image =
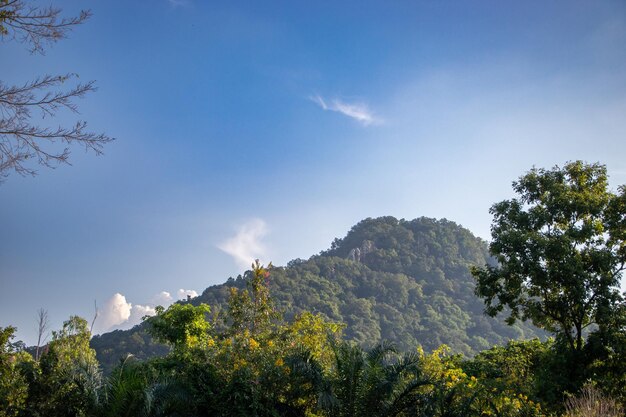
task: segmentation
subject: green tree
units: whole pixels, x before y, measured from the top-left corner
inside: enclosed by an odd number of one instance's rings
[[[530,399],[513,386],[489,377],[485,378],[468,375],[463,368],[463,363],[461,355],[448,355],[449,348],[443,345],[428,355],[421,355],[423,372],[430,382],[420,401],[420,417],[481,417],[488,416],[511,417],[544,417],[541,405]]]
[[[593,333],[588,337],[585,349],[585,354],[591,359],[587,375],[591,379],[601,387],[604,393],[626,405],[626,303],[622,303],[617,313],[614,317],[614,321],[611,326],[606,326],[609,331],[598,331]]]
[[[223,385],[217,394],[219,401],[218,412],[225,416],[272,416],[276,415],[303,416],[315,405],[316,385],[302,373],[302,361],[293,360],[304,351],[316,369],[321,369],[320,363],[328,363],[332,354],[329,337],[333,337],[340,331],[341,326],[324,320],[321,316],[305,313],[296,316],[292,323],[285,323],[275,307],[269,291],[271,263],[266,270],[257,259],[246,277],[246,288],[240,290],[232,287],[228,301],[227,329],[217,337],[218,342],[211,350],[211,362],[218,368],[217,375]]]
[[[579,353],[583,350],[585,329],[594,324],[602,329],[610,325],[615,309],[622,301],[619,291],[620,278],[626,262],[626,224],[624,206],[624,186],[615,194],[609,190],[605,165],[569,162],[562,168],[557,166],[552,169],[533,169],[512,184],[519,197],[497,203],[489,210],[493,215],[491,253],[497,260],[497,266],[474,267],[471,271],[477,281],[476,294],[485,300],[487,314],[494,316],[506,307],[511,311],[507,322],[530,319],[537,326],[554,333],[565,342],[571,353]]]
[[[236,333],[239,333],[246,329],[254,335],[267,331],[273,322],[282,318],[275,308],[269,290],[269,281],[270,271],[272,267],[271,262],[266,268],[261,265],[258,259],[252,265],[252,270],[248,272],[246,284],[247,288],[242,291],[232,286],[228,302],[228,312],[231,330]]]
[[[62,330],[53,332],[52,340],[38,362],[24,371],[29,382],[28,415],[38,416],[43,415],[51,417],[56,416],[93,416],[97,409],[99,399],[98,395],[101,387],[101,377],[94,350],[89,347],[90,334],[87,321],[77,316],[72,316],[69,320],[65,321]]]
[[[504,346],[495,346],[478,354],[474,358],[463,361],[462,366],[465,373],[471,377],[477,378],[482,386],[486,387],[489,392],[513,392],[518,398],[519,395],[536,403],[540,403],[546,410],[556,410],[561,408],[562,394],[559,390],[565,383],[560,379],[566,377],[558,372],[561,365],[560,356],[553,348],[554,343],[553,339],[543,342],[536,339],[524,341],[511,341]]]
[[[205,304],[195,306],[186,303],[182,304],[177,303],[172,305],[166,310],[161,306],[157,306],[156,311],[156,315],[147,319],[148,325],[148,331],[157,341],[168,344],[176,349],[181,349],[199,347],[205,347],[212,342],[210,334],[211,326],[206,317],[210,310],[209,306]]]
[[[169,407],[180,415],[261,416],[303,416],[315,406],[316,391],[310,381],[293,367],[291,358],[304,349],[317,366],[330,362],[332,351],[328,337],[339,333],[341,326],[324,320],[321,316],[308,313],[297,315],[292,323],[285,323],[274,307],[269,290],[269,272],[257,261],[247,276],[246,289],[231,292],[224,328],[212,329],[206,318],[210,308],[206,305],[176,304],[165,310],[160,308],[156,316],[147,319],[148,331],[160,341],[175,347],[166,357],[149,361],[146,367],[126,366],[113,371],[107,398],[111,409],[120,410],[134,409],[140,415],[158,415],[157,410]],[[181,394],[174,396],[159,397],[166,392]],[[152,389],[160,386],[168,386],[168,391]],[[187,398],[183,403],[176,399]]]
[[[325,395],[326,400],[321,404],[326,413],[331,417],[384,416],[415,415],[421,395],[420,389],[430,382],[423,374],[420,364],[420,357],[416,354],[406,354],[398,357],[395,347],[387,343],[379,344],[367,352],[358,346],[345,342],[335,345],[335,357],[329,375],[330,393]]]
[[[527,323],[520,322],[510,327],[498,319],[484,316],[482,301],[474,295],[475,281],[469,271],[470,265],[482,265],[488,261],[488,244],[451,221],[422,218],[411,220],[383,218],[365,220],[353,228],[344,239],[336,241],[334,249],[306,260],[294,260],[285,267],[272,266],[269,286],[276,310],[284,313],[285,321],[290,322],[298,315],[307,311],[323,315],[325,319],[346,324],[344,336],[366,349],[380,340],[389,340],[405,351],[413,349],[418,343],[428,352],[442,344],[449,345],[453,351],[471,356],[495,344],[501,345],[512,339],[525,339],[545,336],[545,332]],[[232,316],[237,316],[237,324],[245,323],[251,331],[252,325],[243,317],[252,311],[250,281],[254,276],[251,271],[222,284],[209,287],[193,303],[204,302],[211,306],[211,321],[217,334],[227,328],[235,332],[234,319],[229,316],[229,298],[232,290],[240,297],[237,305],[230,301]],[[153,356],[159,352],[142,331],[146,326],[141,326],[128,331],[118,331],[94,337],[92,343],[105,370],[110,370],[128,351],[140,359]],[[361,248],[361,261],[347,259],[354,248]],[[214,321],[213,317],[228,319]],[[397,272],[398,261],[402,271]]]
[[[11,417],[20,415],[25,408],[28,395],[28,385],[18,366],[21,361],[32,360],[27,353],[18,351],[16,344],[11,342],[14,337],[16,329],[11,326],[4,328],[0,327],[0,417]]]
[[[176,378],[171,373],[167,374],[158,371],[153,362],[140,362],[129,356],[122,361],[109,377],[106,385],[102,391],[100,400],[99,415],[103,417],[144,417],[198,415],[194,407],[194,401],[187,388]],[[168,366],[174,366],[180,369],[180,374],[185,374],[189,369],[190,357],[177,356],[175,360],[168,360]],[[210,388],[203,384],[199,389],[205,389]]]

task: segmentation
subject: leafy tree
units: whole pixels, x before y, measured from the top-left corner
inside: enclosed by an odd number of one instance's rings
[[[520,197],[495,204],[490,211],[494,216],[490,251],[497,259],[498,265],[471,269],[477,281],[476,294],[485,299],[487,314],[493,316],[506,307],[510,309],[509,323],[529,319],[536,325],[554,333],[565,342],[572,354],[583,350],[585,329],[594,324],[602,329],[609,325],[617,307],[622,301],[619,291],[619,283],[626,260],[626,225],[624,205],[625,188],[619,188],[619,194],[609,192],[605,165],[569,162],[562,168],[557,166],[550,170],[534,168],[513,184],[513,188]]]
[[[421,396],[419,389],[430,383],[422,374],[418,354],[406,354],[400,357],[394,357],[397,353],[395,347],[388,343],[379,344],[367,352],[358,346],[345,342],[335,345],[335,359],[329,375],[331,393],[322,405],[326,413],[332,417],[381,416],[396,416],[415,413]]]
[[[536,339],[525,341],[511,341],[504,346],[495,346],[478,354],[474,358],[463,361],[461,366],[466,374],[479,380],[482,386],[490,391],[515,393],[515,398],[521,395],[526,399],[542,405],[544,409],[551,410],[561,409],[563,394],[559,389],[565,385],[563,379],[566,375],[562,370],[562,362],[558,353],[554,348],[554,343],[553,339],[543,342]]]
[[[551,342],[542,342],[537,339],[526,341],[511,341],[504,346],[495,346],[478,354],[473,358],[464,362],[462,366],[466,373],[476,377],[492,381],[493,386],[500,388],[510,388],[527,395],[532,395],[537,392],[537,383],[536,378],[540,376],[540,368],[545,362],[545,356],[549,354]]]
[[[419,416],[427,417],[479,417],[488,416],[511,417],[539,417],[544,415],[540,404],[534,401],[511,385],[505,384],[495,378],[481,375],[477,377],[466,372],[460,355],[449,355],[449,348],[445,344],[429,355],[422,355],[423,371],[428,378],[430,383],[421,400]]]
[[[104,375],[110,375],[113,369],[119,365],[120,360],[124,360],[128,355],[132,355],[136,360],[148,360],[149,358],[165,356],[171,350],[170,346],[157,342],[147,331],[148,324],[144,322],[140,325],[133,328],[128,331],[117,330],[101,335],[97,335],[93,336],[90,342],[90,346],[96,351],[98,361],[102,369]]]
[[[185,303],[183,304],[175,303],[166,310],[161,306],[157,306],[156,311],[156,315],[147,319],[149,326],[149,332],[157,341],[171,345],[176,349],[181,349],[198,347],[202,348],[213,342],[209,334],[211,327],[206,317],[210,310],[209,306],[205,304],[201,304],[197,306]]]
[[[16,344],[11,342],[14,337],[16,329],[11,326],[4,328],[0,327],[0,417],[8,417],[19,416],[25,408],[28,395],[28,387],[27,382],[20,370],[18,365],[22,361],[28,361],[29,355],[24,352],[19,352],[16,347]]]
[[[63,416],[87,416],[95,414],[98,407],[98,396],[101,385],[101,377],[94,350],[89,347],[90,332],[86,320],[73,315],[69,320],[65,321],[61,330],[52,332],[52,339],[38,362],[24,370],[29,384],[28,415]]]
[[[234,287],[230,288],[230,295],[228,301],[228,308],[231,330],[234,332],[240,332],[244,329],[248,330],[253,334],[258,334],[267,331],[273,320],[277,320],[281,318],[280,314],[276,310],[269,291],[269,281],[270,271],[272,267],[271,262],[267,268],[263,267],[257,259],[252,265],[252,269],[249,273],[246,283],[246,289],[240,290]]]
[[[52,341],[49,345],[47,354],[54,357],[56,364],[62,367],[69,367],[78,363],[93,364],[97,364],[95,357],[95,351],[90,348],[89,341],[91,337],[87,321],[79,316],[72,316],[69,320],[65,321],[61,330],[52,332]]]
[[[150,417],[180,415],[195,415],[194,402],[189,390],[172,375],[161,372],[151,363],[142,363],[131,357],[126,357],[111,374],[103,391],[98,414],[103,417]],[[178,356],[175,364],[183,373],[189,369],[190,357],[183,358]],[[204,385],[199,389],[207,389],[209,386]]]
[[[269,291],[270,265],[267,270],[257,260],[247,277],[245,289],[231,289],[226,320],[229,327],[216,337],[220,340],[211,350],[210,356],[217,369],[217,376],[224,386],[218,392],[219,404],[230,404],[219,412],[226,416],[272,416],[276,415],[303,416],[315,403],[315,384],[297,368],[295,359],[304,350],[315,366],[329,362],[332,351],[329,342],[340,331],[341,326],[329,322],[318,315],[306,313],[296,316],[292,323],[285,323],[275,307]]]
[[[285,323],[274,307],[269,291],[269,271],[256,261],[251,272],[247,274],[246,288],[231,292],[223,328],[212,328],[206,319],[210,309],[206,305],[176,304],[146,320],[148,331],[161,341],[175,347],[165,358],[153,359],[146,365],[155,372],[147,372],[145,368],[133,368],[114,370],[111,376],[115,389],[108,391],[112,407],[123,409],[126,403],[145,415],[150,405],[147,394],[158,383],[168,384],[171,388],[168,392],[179,392],[178,398],[189,398],[178,406],[174,398],[163,398],[160,403],[169,404],[178,414],[236,416],[302,416],[316,404],[315,397],[316,393],[311,382],[295,369],[292,358],[305,349],[315,363],[329,363],[332,350],[329,345],[328,336],[337,334],[342,326],[326,321],[318,315],[306,313],[297,316],[292,323]]]
[[[61,163],[67,163],[70,154],[69,147],[58,149],[53,144],[60,141],[66,145],[79,144],[98,154],[102,154],[102,146],[113,139],[103,134],[98,134],[87,131],[86,121],[78,121],[71,127],[55,127],[39,125],[33,121],[33,112],[38,112],[42,118],[56,116],[59,111],[64,109],[74,113],[79,112],[73,100],[84,97],[88,93],[95,91],[94,81],[79,83],[64,89],[58,89],[68,85],[78,77],[75,73],[60,75],[44,75],[20,85],[9,85],[0,81],[0,177],[7,177],[10,171],[23,175],[35,175],[35,170],[26,163],[33,159],[43,166],[53,167]],[[69,31],[89,18],[91,12],[83,10],[77,17],[61,18],[61,9],[52,7],[42,8],[21,0],[0,0],[0,35],[3,40],[9,39],[28,44],[32,53],[43,53],[45,44],[51,44],[66,37]]]
[[[296,260],[283,267],[271,267],[269,279],[256,275],[257,282],[267,281],[274,305],[258,316],[259,324],[279,310],[288,323],[307,311],[321,315],[326,321],[345,323],[344,336],[365,349],[372,348],[379,340],[390,340],[402,351],[409,351],[419,344],[428,352],[443,344],[449,345],[453,351],[471,356],[495,344],[505,344],[508,340],[545,337],[546,333],[527,323],[520,322],[508,327],[501,319],[483,315],[483,302],[473,293],[476,283],[469,271],[470,265],[481,265],[488,261],[488,249],[486,243],[452,221],[424,218],[400,220],[390,217],[364,220],[352,228],[345,238],[336,241],[333,249],[305,260]],[[192,304],[206,303],[211,306],[211,322],[216,333],[234,329],[243,322],[252,331],[252,321],[248,320],[253,309],[253,292],[250,281],[256,276],[249,270],[245,275],[230,279],[223,284],[209,287]],[[105,372],[128,352],[143,359],[156,354],[164,355],[162,347],[152,345],[140,326],[128,331],[118,331],[94,337],[92,341]],[[359,262],[348,257],[355,248],[362,248]],[[256,304],[264,306],[262,293]],[[269,318],[269,322],[281,320]]]
[[[335,355],[334,343],[340,338],[344,325],[327,321],[322,315],[305,312],[296,316],[292,322],[282,327],[279,331],[279,338],[290,344],[297,345],[305,349],[312,358],[316,360],[325,368],[330,367],[333,362]]]
[[[148,414],[149,406],[149,400],[148,377],[144,371],[145,368],[133,362],[131,357],[126,357],[108,378],[102,397],[102,415],[107,416],[143,416]]]
[[[626,406],[626,303],[622,303],[617,310],[612,322],[608,327],[609,331],[597,331],[589,335],[585,348],[585,354],[590,362],[587,370],[586,377],[597,383],[598,387],[601,387],[605,394],[619,401]]]

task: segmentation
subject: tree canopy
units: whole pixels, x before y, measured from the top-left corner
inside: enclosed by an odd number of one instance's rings
[[[549,169],[533,169],[512,184],[519,197],[497,203],[489,210],[493,214],[491,254],[497,258],[498,265],[473,268],[472,272],[477,280],[476,294],[484,298],[487,314],[495,315],[506,307],[510,309],[509,322],[530,319],[536,325],[563,337],[572,350],[581,350],[583,346],[583,333],[590,325],[607,326],[613,311],[622,301],[619,291],[620,278],[626,262],[625,235],[624,186],[617,195],[609,190],[605,165],[576,162]]]
[[[358,223],[342,239],[336,239],[331,248],[307,260],[295,259],[283,267],[275,266],[270,269],[269,287],[276,309],[283,312],[288,320],[307,311],[321,314],[328,319],[346,324],[345,337],[366,349],[383,339],[393,342],[400,349],[406,351],[419,344],[428,352],[444,344],[465,355],[472,355],[495,344],[504,344],[511,339],[525,339],[545,336],[544,332],[524,322],[509,327],[500,319],[484,316],[482,301],[474,295],[475,282],[469,271],[470,266],[489,262],[487,243],[453,222],[423,217],[409,220],[387,217],[365,219]],[[211,315],[222,316],[229,314],[233,317],[233,329],[254,311],[251,307],[254,303],[267,307],[257,321],[261,323],[272,314],[265,302],[267,295],[254,289],[267,278],[256,277],[251,269],[243,275],[206,289],[201,296],[190,301],[195,305],[202,303],[211,305]],[[108,371],[122,357],[131,353],[142,359],[166,353],[163,348],[151,342],[143,326],[126,331],[116,331],[94,337],[92,343],[104,368]],[[358,259],[354,256],[357,248],[360,253]]]
[[[607,403],[618,417],[625,400],[624,311],[612,316],[613,332],[593,332],[587,357],[576,365],[581,369],[580,377],[571,384],[566,367],[571,366],[560,350],[561,343],[554,340],[511,341],[505,346],[495,346],[467,360],[443,344],[428,354],[419,345],[400,354],[389,342],[375,340],[371,350],[341,339],[342,324],[330,321],[322,315],[304,311],[285,319],[272,300],[270,286],[277,268],[266,269],[257,262],[245,276],[230,286],[226,309],[217,314],[205,304],[195,305],[188,301],[176,303],[166,309],[158,308],[157,315],[147,319],[145,324],[155,337],[173,347],[166,355],[141,361],[130,355],[123,357],[109,375],[102,375],[89,344],[89,331],[85,320],[72,316],[43,350],[41,358],[35,359],[23,350],[23,344],[11,342],[15,328],[0,329],[0,416],[169,416],[346,417],[367,415],[386,417],[478,417],[491,416],[514,417],[558,417],[567,405],[568,417],[577,415],[581,409],[602,411]],[[584,380],[596,385],[596,402],[566,402],[567,394],[581,393],[576,401],[585,399]],[[331,256],[315,258],[335,261],[327,266],[330,271],[360,262]],[[371,249],[385,244],[375,238],[375,245],[365,244]]]

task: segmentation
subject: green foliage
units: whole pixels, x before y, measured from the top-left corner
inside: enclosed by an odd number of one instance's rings
[[[232,325],[218,337],[218,343],[211,348],[212,361],[216,366],[218,378],[222,381],[223,388],[220,392],[221,403],[231,404],[225,415],[239,416],[260,415],[304,415],[306,409],[315,403],[315,392],[302,375],[294,372],[290,366],[294,364],[292,358],[304,351],[310,352],[312,360],[327,363],[332,350],[329,343],[340,330],[341,326],[326,321],[322,317],[307,313],[298,316],[290,323],[284,323],[274,308],[269,293],[269,272],[256,261],[245,291],[232,291],[226,322]]]
[[[419,344],[429,352],[445,343],[455,351],[470,356],[495,344],[504,344],[511,339],[525,339],[545,336],[543,332],[522,322],[510,327],[498,319],[484,316],[482,301],[474,294],[475,282],[468,269],[473,265],[482,265],[489,262],[487,244],[453,222],[426,218],[399,220],[391,217],[364,220],[353,227],[343,239],[336,239],[331,249],[307,260],[296,259],[284,267],[270,267],[271,277],[268,283],[274,305],[268,307],[258,318],[270,322],[276,319],[276,311],[284,312],[288,322],[308,310],[331,321],[345,323],[344,336],[365,348],[371,347],[381,340],[390,340],[401,350],[409,351]],[[216,331],[235,330],[243,321],[254,324],[255,320],[248,320],[252,304],[264,305],[262,293],[257,300],[253,296],[252,280],[256,277],[257,282],[268,280],[252,270],[223,284],[207,288],[201,296],[191,301],[195,305],[205,303],[211,306],[211,321]],[[142,359],[154,354],[164,355],[167,350],[146,338],[145,325],[125,332],[118,331],[96,337],[91,341],[106,372],[129,352]],[[349,255],[357,250],[361,253],[359,259]]]
[[[557,408],[561,407],[563,392],[577,392],[587,379],[600,382],[607,392],[623,399],[626,386],[626,373],[623,343],[626,339],[626,320],[624,300],[618,290],[626,260],[626,190],[622,186],[617,195],[608,190],[606,167],[577,161],[549,170],[535,168],[512,184],[519,198],[496,203],[490,211],[494,216],[490,251],[497,259],[498,265],[472,269],[477,281],[476,294],[484,298],[487,314],[494,315],[506,307],[510,309],[509,323],[528,319],[538,326],[554,333],[556,337],[549,360],[543,362],[546,373],[542,379],[545,384],[542,393],[546,403]]]
[[[475,377],[489,390],[499,392],[514,392],[535,403],[541,403],[549,411],[555,411],[560,409],[563,396],[563,388],[568,382],[563,380],[566,374],[564,370],[565,364],[553,340],[542,342],[535,339],[527,341],[511,341],[504,346],[495,346],[480,353],[475,358],[462,362],[462,368],[466,374]]]
[[[490,381],[491,386],[500,389],[509,388],[526,395],[531,396],[539,392],[541,382],[537,379],[542,376],[541,369],[550,353],[552,342],[542,342],[537,339],[526,341],[511,341],[504,346],[495,346],[478,354],[472,359],[463,362],[463,368],[468,375]]]
[[[315,404],[315,392],[303,381],[303,376],[292,371],[289,364],[293,364],[292,358],[304,350],[311,353],[312,360],[327,363],[331,352],[329,337],[334,338],[342,326],[327,321],[319,316],[308,313],[297,316],[291,323],[285,323],[273,307],[273,302],[269,294],[269,271],[256,262],[246,284],[246,289],[231,292],[223,325],[218,329],[211,329],[206,320],[207,308],[200,309],[189,304],[175,305],[147,320],[149,331],[176,347],[167,357],[151,361],[149,365],[159,376],[176,385],[193,400],[187,402],[186,410],[193,415],[249,416],[292,415],[302,415]],[[186,338],[190,333],[197,337],[202,334],[205,342],[189,344]],[[141,401],[145,402],[139,394],[133,394]],[[190,332],[189,329],[198,329],[202,332]]]
[[[397,358],[397,350],[388,343],[379,344],[367,352],[358,346],[344,342],[334,346],[334,361],[329,373],[329,391],[325,402],[321,404],[324,411],[331,417],[384,416],[396,416],[415,412],[420,396],[419,389],[427,384],[419,364],[419,356],[410,353]]]
[[[40,416],[91,416],[96,412],[98,401],[98,391],[101,384],[101,377],[95,355],[95,351],[89,347],[90,333],[85,320],[77,316],[73,316],[63,324],[63,328],[59,331],[54,331],[52,340],[44,351],[39,362],[22,362],[21,367],[29,385],[28,400],[26,415]]]
[[[335,241],[330,251],[305,261],[292,261],[286,268],[264,267],[257,261],[245,276],[208,289],[200,299],[157,309],[157,313],[131,332],[133,342],[124,344],[117,353],[136,345],[149,352],[145,330],[157,340],[170,346],[166,355],[143,361],[128,355],[103,379],[90,344],[86,320],[72,316],[45,349],[38,362],[12,341],[13,328],[0,329],[0,416],[108,416],[335,417],[367,416],[428,417],[538,417],[562,412],[567,393],[577,393],[582,380],[589,380],[618,401],[623,401],[626,383],[626,306],[623,302],[595,307],[596,324],[582,350],[572,350],[565,336],[543,342],[538,339],[511,342],[485,350],[468,360],[435,343],[449,339],[455,343],[454,352],[473,352],[509,337],[533,334],[527,327],[509,328],[479,315],[483,306],[471,293],[473,282],[467,266],[486,261],[484,244],[451,222],[420,219],[409,222],[388,217],[361,222],[344,239]],[[428,354],[420,347],[403,347],[403,355],[389,342],[375,343],[388,335],[421,344],[432,352]],[[622,201],[613,200],[608,223],[624,222],[617,214]],[[111,334],[122,342],[125,332],[115,332]],[[93,345],[101,344],[103,338],[94,338]],[[340,339],[343,330],[351,340]],[[211,301],[212,309],[201,301]]]
[[[194,402],[190,392],[168,373],[159,373],[154,366],[136,361],[132,357],[128,357],[112,372],[102,392],[100,407],[100,416],[105,417],[148,417],[180,415],[190,415],[195,410],[193,406]],[[177,365],[185,369],[186,362],[179,361]]]
[[[12,417],[20,415],[25,408],[28,395],[28,386],[25,378],[20,371],[18,365],[22,362],[32,359],[27,353],[17,351],[16,344],[12,343],[16,329],[11,326],[4,328],[0,327],[0,417]]]
[[[330,322],[320,315],[316,315],[309,312],[304,312],[295,317],[292,322],[287,325],[282,327],[280,331],[280,338],[306,350],[314,360],[318,361],[323,367],[330,367],[335,355],[334,343],[340,336],[345,326],[334,322]]]
[[[125,416],[129,417],[134,416],[144,416],[148,414],[150,407],[149,375],[145,372],[144,367],[137,365],[130,357],[123,361],[120,365],[109,377],[103,394],[103,400],[106,404],[103,416]]]
[[[228,313],[231,331],[235,333],[240,333],[245,329],[254,335],[268,331],[272,324],[272,320],[276,320],[280,319],[280,314],[275,310],[273,302],[269,294],[269,271],[272,267],[271,262],[266,269],[261,265],[258,259],[252,266],[251,273],[246,283],[247,289],[243,290],[232,287],[230,289],[230,295],[228,299]]]
[[[420,416],[439,417],[493,416],[510,417],[516,416],[533,417],[539,417],[544,415],[540,404],[530,398],[522,392],[518,391],[515,386],[510,386],[494,380],[488,376],[481,375],[477,377],[469,374],[462,368],[464,364],[459,355],[448,355],[449,349],[446,345],[423,357],[425,375],[429,377],[431,384],[425,394]]]
[[[96,335],[90,340],[90,345],[97,353],[97,359],[101,366],[104,375],[109,375],[114,368],[119,364],[120,359],[125,359],[129,354],[138,360],[148,360],[149,358],[165,356],[170,350],[169,346],[157,342],[146,330],[147,325],[144,323],[127,331],[117,330],[101,335]]]
[[[78,364],[96,364],[95,351],[90,348],[89,342],[91,334],[88,328],[88,324],[86,320],[77,316],[72,316],[69,320],[65,321],[61,330],[52,332],[52,341],[48,347],[47,357],[50,361],[54,360],[56,366],[63,368]]]
[[[572,351],[583,350],[583,330],[593,324],[605,326],[621,299],[618,289],[622,270],[626,261],[624,206],[624,188],[618,196],[608,190],[606,168],[598,164],[588,165],[578,161],[548,170],[535,168],[512,184],[519,198],[496,203],[490,210],[494,216],[490,251],[497,259],[498,265],[472,269],[478,283],[475,293],[485,299],[487,314],[494,315],[506,307],[510,308],[509,322],[530,319],[536,325],[564,338]]]
[[[608,324],[589,335],[584,353],[588,367],[584,377],[595,382],[606,395],[626,405],[626,303],[622,303],[616,307],[615,312]]]
[[[157,341],[171,345],[176,349],[182,349],[207,346],[208,344],[213,343],[209,335],[211,326],[207,319],[210,309],[208,305],[202,304],[195,306],[186,303],[184,304],[175,303],[166,310],[161,306],[156,307],[156,315],[147,319],[149,326],[148,328],[150,333]]]
[[[544,335],[537,329],[521,323],[513,327],[507,326],[499,320],[483,316],[482,302],[474,295],[475,282],[468,270],[470,266],[488,263],[487,244],[451,221],[420,218],[413,220],[398,220],[391,217],[364,220],[352,228],[345,238],[335,240],[330,250],[306,260],[294,260],[285,267],[272,267],[270,287],[277,308],[285,313],[287,320],[305,311],[319,313],[333,321],[346,323],[345,336],[363,347],[370,347],[380,340],[389,340],[406,352],[419,344],[430,351],[446,343],[456,351],[470,356],[494,344],[505,344],[509,339],[528,338]],[[223,284],[207,288],[195,302],[208,302],[216,312],[225,312],[230,290],[242,291],[246,286],[247,278],[239,277]],[[349,255],[359,248],[360,256],[358,260]]]
[[[225,328],[210,327],[206,318],[209,308],[183,303],[159,310],[157,316],[146,321],[149,331],[175,347],[166,356],[143,362],[128,356],[102,382],[96,369],[79,364],[93,364],[93,352],[88,346],[89,333],[84,320],[72,317],[54,337],[39,363],[21,358],[16,367],[26,383],[27,395],[12,416],[206,416],[240,417],[255,416],[343,417],[360,416],[480,417],[489,416],[518,417],[538,417],[544,415],[537,399],[541,390],[542,366],[554,367],[552,344],[537,341],[516,342],[481,353],[472,360],[462,360],[461,355],[448,355],[448,347],[442,347],[427,355],[420,350],[400,355],[390,343],[381,343],[369,350],[338,338],[343,326],[326,320],[321,314],[300,313],[290,321],[283,321],[272,307],[267,271],[259,264],[249,279],[263,277],[258,287],[248,284],[249,295],[243,299],[244,308],[230,309],[224,318]],[[3,331],[3,353],[15,354],[14,345],[8,343],[12,330]],[[235,293],[236,303],[241,301],[240,293]],[[238,317],[228,316],[232,310]]]
[[[9,2],[9,0],[0,0],[0,36],[4,36],[8,35],[8,31],[6,27],[5,21],[14,19],[15,14],[14,10],[6,9],[6,6]]]

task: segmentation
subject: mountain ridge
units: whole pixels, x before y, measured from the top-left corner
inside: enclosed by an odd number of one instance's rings
[[[470,356],[495,344],[503,344],[512,339],[525,339],[544,335],[541,331],[525,323],[509,326],[502,320],[487,317],[483,313],[483,302],[474,295],[474,281],[469,271],[470,266],[491,263],[486,242],[453,221],[423,217],[407,220],[387,216],[365,219],[353,226],[344,238],[334,240],[330,248],[306,260],[295,259],[280,267],[272,267],[270,277],[271,295],[287,320],[304,311],[319,313],[334,321],[345,323],[344,336],[367,348],[382,339],[391,341],[407,352],[419,345],[429,352],[444,343],[455,352]],[[103,367],[114,365],[118,357],[130,352],[141,359],[167,352],[165,347],[154,344],[146,333],[143,324],[127,331],[117,331],[93,337],[92,344]],[[205,289],[201,295],[191,300],[191,304],[208,303],[217,317],[225,310],[230,287],[245,288],[245,274]]]

